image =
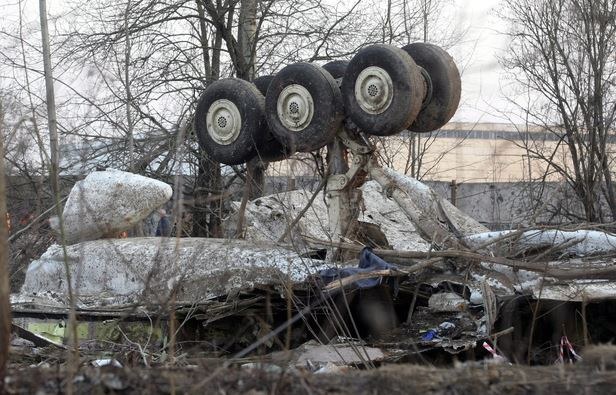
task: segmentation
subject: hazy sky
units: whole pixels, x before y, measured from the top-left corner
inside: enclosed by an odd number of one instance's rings
[[[476,122],[496,122],[505,120],[500,112],[507,112],[511,106],[507,103],[501,90],[501,85],[506,85],[505,74],[498,62],[498,56],[502,56],[507,46],[507,39],[503,34],[507,28],[495,13],[504,0],[455,0],[456,10],[456,17],[461,23],[465,23],[469,26],[462,44],[452,50],[454,58],[458,59],[464,57],[471,53],[469,63],[459,65],[462,70],[462,103],[453,121]]]

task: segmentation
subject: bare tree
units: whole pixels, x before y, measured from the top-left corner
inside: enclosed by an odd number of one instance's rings
[[[194,201],[193,210],[193,226],[192,235],[198,237],[218,237],[222,236],[221,224],[222,194],[223,190],[222,185],[221,165],[216,162],[203,150],[198,147],[197,151],[198,159],[198,169],[193,190]],[[222,43],[222,32],[217,29],[213,29],[207,23],[203,0],[196,0],[197,9],[199,20],[199,40],[203,61],[205,76],[205,85],[217,80],[220,76]],[[208,37],[212,37],[212,43],[208,43]]]
[[[127,0],[124,16],[125,40],[124,75],[125,97],[126,116],[128,147],[128,167],[129,171],[134,171],[133,167],[134,161],[134,137],[133,133],[134,127],[132,119],[132,107],[131,109],[132,102],[130,86],[130,74],[131,46],[129,26],[129,18],[131,5],[131,1]]]
[[[401,0],[388,0],[380,17],[381,21],[381,28],[382,42],[392,44],[405,44],[415,41],[437,41],[446,46],[450,46],[449,38],[453,36],[453,42],[458,41],[459,32],[457,32],[443,20],[442,16],[444,7],[452,2],[448,0],[421,0],[417,1]],[[439,30],[432,27],[439,25]]]
[[[113,166],[168,180],[181,168],[196,182],[185,190],[195,198],[190,201],[195,225],[194,236],[220,236],[223,197],[227,197],[220,166],[199,149],[190,127],[195,106],[201,89],[220,77],[235,76],[251,80],[256,75],[270,74],[290,63],[300,61],[325,61],[338,58],[348,58],[366,43],[389,41],[396,46],[420,39],[425,31],[433,31],[435,13],[430,14],[429,28],[422,28],[420,6],[412,2],[396,0],[390,2],[389,19],[393,40],[373,33],[380,30],[384,20],[373,15],[373,4],[364,0],[358,0],[335,6],[321,0],[294,1],[252,0],[183,0],[172,2],[126,0],[120,3],[109,0],[95,0],[86,5],[73,3],[70,25],[61,16],[55,25],[61,32],[52,43],[51,51],[56,59],[54,82],[58,91],[57,124],[61,148],[70,149],[78,155],[62,156],[62,166],[85,173],[97,167]],[[5,31],[5,35],[15,41],[15,50],[22,46],[22,50],[0,55],[5,63],[27,75],[42,74],[34,44]],[[38,128],[37,118],[45,115],[37,108],[42,104],[39,87],[26,82],[35,133]],[[242,180],[246,178],[245,165],[224,171]],[[251,174],[263,182],[261,163]],[[81,81],[80,87],[64,81],[78,75]],[[188,131],[186,141],[177,141],[178,132]],[[425,0],[431,4],[447,4],[441,0]],[[379,12],[386,14],[385,8],[379,5]],[[256,187],[254,197],[263,189]],[[188,153],[181,157],[177,150]],[[48,149],[38,151],[44,156]]]
[[[342,36],[353,38],[354,13],[359,12],[358,1],[342,13],[318,0],[311,0],[302,4],[292,1],[238,1],[186,0],[168,4],[160,2],[127,2],[119,5],[105,0],[100,0],[79,11],[89,23],[88,32],[81,29],[66,32],[63,47],[67,49],[64,57],[86,69],[95,69],[97,77],[103,80],[105,94],[97,93],[96,99],[83,98],[99,114],[86,125],[91,139],[99,142],[113,138],[113,144],[104,144],[116,151],[107,155],[107,160],[122,158],[117,149],[131,151],[130,136],[134,134],[135,172],[145,171],[138,164],[151,165],[156,153],[159,157],[152,175],[159,177],[174,167],[161,165],[175,161],[173,148],[175,132],[189,122],[199,93],[196,87],[203,87],[222,76],[232,75],[250,80],[259,72],[278,69],[292,61],[326,59],[344,55],[344,49],[335,52],[329,44]],[[193,189],[195,229],[193,234],[200,236],[219,235],[222,188],[220,166],[198,149],[195,139],[191,137],[188,144],[196,181]],[[263,189],[263,164],[255,164],[251,177],[259,181],[252,198]],[[162,101],[173,104],[164,107],[165,113],[160,111],[161,106],[149,103]],[[125,107],[124,115],[120,110],[119,102]],[[101,150],[101,158],[111,150]],[[126,130],[122,135],[114,129]],[[127,72],[130,67],[130,88]],[[82,127],[77,133],[84,135]]]
[[[533,104],[521,107],[530,124],[538,125],[551,135],[555,143],[548,145],[538,141],[530,141],[524,145],[530,157],[541,160],[546,164],[545,174],[554,173],[567,182],[583,207],[585,220],[593,222],[616,220],[616,198],[613,181],[613,155],[610,148],[614,138],[614,121],[616,110],[616,60],[613,55],[616,51],[616,3],[612,0],[514,0],[509,3],[504,16],[510,23],[512,44],[508,55],[503,63],[512,73],[513,78],[535,97]],[[602,202],[608,206],[609,218],[604,212]],[[564,159],[559,158],[563,150],[568,154]]]

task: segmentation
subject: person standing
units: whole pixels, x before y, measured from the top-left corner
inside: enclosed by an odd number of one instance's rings
[[[165,209],[162,208],[158,210],[160,217],[160,218],[156,232],[156,236],[159,237],[169,237],[171,233],[171,225]]]

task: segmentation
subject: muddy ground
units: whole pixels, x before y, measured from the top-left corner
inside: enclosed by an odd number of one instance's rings
[[[439,368],[405,364],[399,365],[386,365],[372,370],[353,370],[339,373],[319,374],[297,371],[269,372],[265,369],[234,367],[222,368],[220,362],[204,361],[199,364],[181,367],[127,368],[105,367],[101,368],[83,367],[72,376],[73,390],[77,393],[101,394],[106,393],[137,394],[181,393],[258,394],[352,394],[366,393],[375,394],[405,393],[438,394],[599,394],[612,393],[616,382],[616,371],[611,370],[615,366],[601,366],[588,364],[528,367],[490,364],[468,363],[449,368]],[[6,381],[8,392],[18,394],[52,394],[65,392],[68,388],[69,375],[65,367],[31,367],[23,369],[11,369]]]
[[[255,394],[369,394],[415,393],[422,394],[600,394],[613,393],[616,383],[616,345],[588,346],[584,351],[583,359],[576,363],[556,363],[545,366],[530,366],[499,361],[489,358],[478,361],[458,362],[455,358],[452,363],[438,367],[428,362],[421,364],[395,363],[378,363],[372,368],[330,365],[323,374],[312,369],[299,367],[284,368],[285,364],[274,364],[262,357],[234,360],[226,358],[197,357],[184,353],[173,359],[168,357],[167,361],[144,364],[139,352],[125,353],[112,363],[123,366],[109,366],[95,367],[95,354],[80,353],[78,363],[69,363],[67,351],[51,347],[38,349],[35,353],[13,350],[6,382],[6,392],[10,394],[56,394],[61,393],[94,394],[169,394],[178,393]],[[75,370],[69,366],[79,366]]]

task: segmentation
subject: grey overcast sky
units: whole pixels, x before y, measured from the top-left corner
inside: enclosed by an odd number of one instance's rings
[[[460,65],[462,70],[462,101],[461,106],[454,118],[454,121],[475,122],[502,122],[506,120],[500,112],[507,113],[512,110],[511,106],[505,98],[501,86],[506,86],[506,76],[498,61],[498,57],[503,55],[506,51],[508,40],[503,34],[508,28],[495,13],[502,4],[504,0],[455,0],[455,18],[468,24],[469,28],[462,44],[452,50],[454,58],[459,59],[471,53],[468,63]]]

